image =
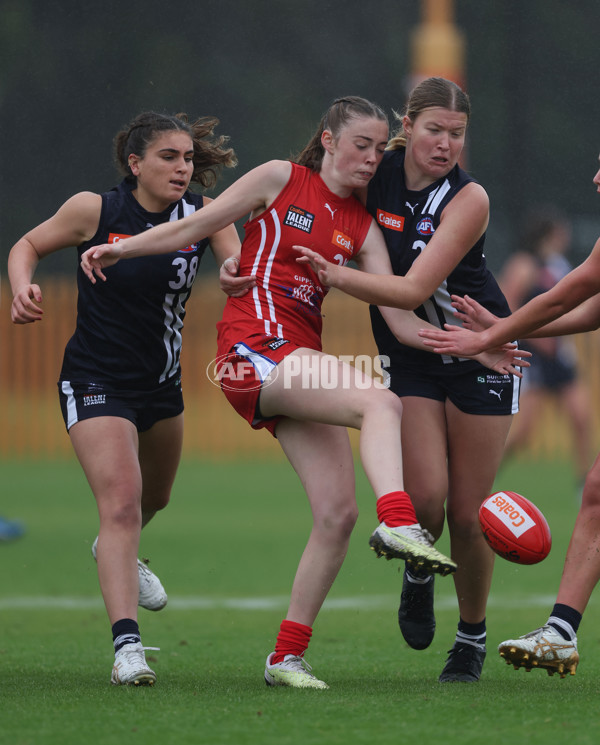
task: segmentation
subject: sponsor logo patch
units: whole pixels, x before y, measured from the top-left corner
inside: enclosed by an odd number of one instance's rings
[[[120,234],[110,233],[107,242],[110,244],[116,243],[120,241],[128,238],[132,236],[131,235],[125,234]]]
[[[314,220],[314,214],[293,205],[290,205],[284,220],[284,225],[296,228],[310,234]]]
[[[275,338],[263,345],[266,346],[272,350],[276,350],[284,345],[289,343],[289,340],[281,338]]]
[[[380,209],[377,209],[377,222],[384,227],[401,232],[403,231],[405,218],[402,216],[395,215],[384,211]]]
[[[340,231],[335,229],[332,239],[332,243],[336,246],[340,247],[349,254],[352,255],[354,249],[353,242],[352,238],[351,238]]]
[[[106,394],[83,394],[83,406],[98,405],[104,405],[106,402]]]

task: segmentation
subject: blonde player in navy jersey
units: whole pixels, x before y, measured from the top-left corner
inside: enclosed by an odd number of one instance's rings
[[[409,497],[404,489],[400,434],[402,404],[395,394],[377,385],[366,375],[321,350],[322,304],[328,290],[309,266],[300,267],[293,246],[300,241],[341,265],[354,258],[365,271],[391,271],[385,244],[376,223],[352,193],[370,182],[383,155],[388,136],[387,117],[377,105],[356,96],[335,100],[323,118],[317,132],[295,162],[272,160],[245,174],[203,210],[173,224],[158,226],[149,235],[89,249],[80,258],[90,280],[111,278],[102,271],[120,260],[186,245],[249,213],[240,256],[240,275],[249,274],[255,279],[251,294],[229,298],[218,331],[222,387],[231,405],[254,427],[273,431],[305,488],[313,516],[312,529],[294,579],[289,607],[264,668],[267,685],[325,689],[327,684],[312,674],[304,658],[318,613],[343,562],[357,514],[353,457],[345,427],[359,429],[361,461],[375,493],[378,525],[371,538],[372,548],[389,558],[403,558],[443,575],[455,570],[455,564],[437,551],[419,524]],[[407,343],[421,344],[414,327],[423,323],[411,312],[383,309],[392,329]],[[513,369],[514,360],[501,360],[498,369]]]
[[[471,297],[452,297],[458,318],[466,328],[446,325],[446,330],[420,331],[427,344],[441,354],[469,354],[495,344],[503,337],[542,338],[558,337],[600,329],[600,237],[585,261],[567,274],[551,288],[533,298],[507,318],[497,318]],[[500,655],[516,669],[520,667],[546,669],[551,676],[557,671],[561,678],[575,674],[579,659],[577,633],[591,596],[600,579],[600,454],[587,474],[582,494],[582,500],[568,548],[556,600],[547,621],[543,626],[515,639],[504,640],[498,647]],[[600,195],[600,168],[592,180]]]
[[[487,265],[482,251],[489,218],[489,200],[484,188],[457,165],[464,145],[470,110],[469,98],[457,85],[440,77],[423,80],[411,93],[397,133],[389,143],[381,165],[368,188],[367,207],[383,231],[395,276],[373,275],[324,262],[322,258],[305,251],[324,284],[334,286],[366,302],[412,310],[435,327],[442,328],[445,321],[454,322],[450,294],[470,294],[499,316],[509,315],[509,308]],[[486,652],[486,608],[495,557],[482,536],[478,520],[479,505],[491,492],[511,422],[518,405],[518,380],[512,375],[492,372],[475,361],[448,356],[435,358],[398,341],[377,308],[372,308],[372,327],[380,353],[390,359],[391,388],[403,403],[402,435],[405,481],[421,524],[438,540],[447,518],[453,560],[459,565],[454,578],[459,610],[458,631],[439,682],[479,681]],[[414,649],[424,649],[432,643],[435,629],[433,576],[406,566],[398,618],[405,641]]]
[[[120,264],[111,274],[111,282],[93,286],[78,269],[78,309],[76,330],[66,347],[59,383],[60,404],[71,441],[97,502],[100,521],[99,534],[91,549],[97,561],[99,581],[113,634],[115,661],[111,678],[113,684],[153,685],[156,677],[146,662],[137,619],[137,606],[160,611],[168,598],[158,578],[137,557],[141,530],[168,502],[181,454],[183,431],[183,404],[180,369],[181,333],[186,306],[204,249],[210,245],[219,263],[239,250],[240,243],[233,224],[202,240],[160,256],[146,257]],[[191,182],[206,187],[214,184],[219,167],[233,167],[236,161],[233,150],[226,146],[226,138],[213,135],[218,120],[209,116],[190,123],[184,114],[172,116],[145,111],[114,137],[116,161],[125,178],[117,187],[103,194],[80,192],[66,201],[56,214],[23,236],[10,251],[8,267],[13,294],[12,321],[19,325],[43,320],[42,291],[32,280],[39,260],[53,252],[76,245],[79,255],[92,245],[116,242],[193,213],[211,200],[187,190]]]

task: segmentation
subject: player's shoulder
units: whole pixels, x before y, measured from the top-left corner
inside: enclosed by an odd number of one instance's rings
[[[81,191],[68,198],[62,206],[68,209],[100,209],[102,202],[102,195],[89,191]]]
[[[457,210],[464,209],[464,205],[468,204],[471,211],[472,210],[487,212],[489,211],[490,203],[489,197],[484,187],[476,181],[471,180],[460,185],[458,189],[452,196],[448,204],[446,209]]]
[[[89,191],[83,191],[75,194],[66,200],[57,212],[54,219],[61,221],[66,221],[77,227],[80,232],[91,235],[94,233],[100,217],[102,209],[102,195]]]
[[[290,161],[272,160],[264,163],[254,168],[238,180],[239,189],[256,194],[260,194],[264,196],[266,201],[271,202],[278,193],[286,186],[290,179],[292,171],[292,165]]]

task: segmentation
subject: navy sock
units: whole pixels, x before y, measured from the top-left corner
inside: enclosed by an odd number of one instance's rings
[[[126,618],[117,621],[112,627],[113,641],[115,652],[119,651],[123,645],[142,642],[141,641],[140,633],[138,623],[134,620]]]
[[[485,650],[486,636],[486,624],[485,617],[482,622],[474,624],[467,623],[460,617],[457,630],[456,642],[470,644]]]
[[[583,615],[573,608],[567,605],[556,603],[548,620],[548,624],[552,627],[566,640],[572,641],[576,638],[577,632]]]

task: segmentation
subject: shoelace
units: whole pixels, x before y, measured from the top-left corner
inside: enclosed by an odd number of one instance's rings
[[[546,625],[524,635],[518,638],[525,639],[532,638],[536,636],[541,633],[546,633],[550,631],[557,633],[553,628]]]
[[[313,677],[312,674],[312,668],[310,664],[302,657],[298,656],[293,656],[292,658],[284,661],[284,665],[299,672],[306,672]]]
[[[151,571],[142,561],[138,560],[138,569],[140,576],[143,576],[145,580],[146,579],[150,579],[153,573]]]
[[[410,537],[417,542],[430,548],[433,548],[432,541],[433,543],[433,536],[429,532],[418,525],[405,526]]]
[[[160,651],[160,648],[156,647],[149,647],[143,646],[139,648],[128,650],[120,650],[120,653],[124,656],[129,660],[130,657],[137,656],[146,651]]]

